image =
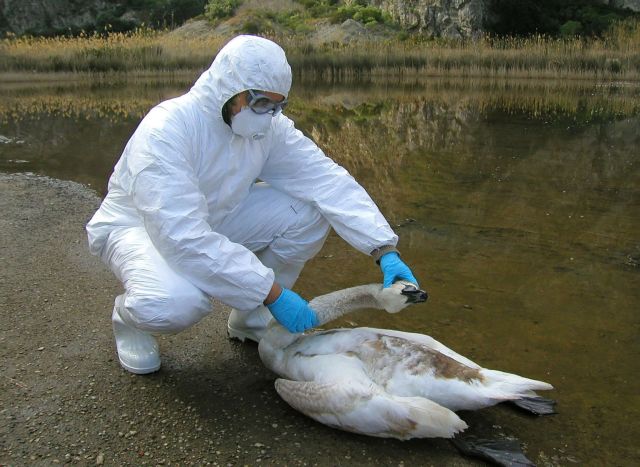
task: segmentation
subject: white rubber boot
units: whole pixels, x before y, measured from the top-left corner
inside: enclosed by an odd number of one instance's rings
[[[137,329],[124,322],[118,311],[119,307],[122,306],[123,295],[117,297],[112,316],[113,330],[120,364],[123,368],[132,373],[137,374],[145,374],[152,373],[159,370],[161,363],[158,344],[155,338],[151,334]]]
[[[243,342],[248,339],[258,343],[263,336],[268,325],[273,318],[270,312],[265,306],[260,306],[252,311],[246,312],[232,309],[228,321],[228,333],[229,337],[239,340]]]

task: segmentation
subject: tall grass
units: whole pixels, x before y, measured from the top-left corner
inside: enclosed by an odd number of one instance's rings
[[[141,29],[131,33],[111,33],[104,35],[94,34],[71,37],[38,38],[30,37],[10,38],[0,41],[0,70],[7,72],[88,72],[92,73],[113,72],[170,71],[203,68],[209,63],[224,43],[224,39],[207,37],[183,39],[163,32]]]
[[[640,79],[640,22],[619,26],[603,39],[557,39],[541,36],[522,38],[507,38],[485,37],[473,42],[430,41],[422,42],[388,42],[365,48],[358,44],[350,45],[332,44],[321,47],[301,46],[291,47],[289,54],[292,63],[296,63],[303,74],[321,75],[326,79],[346,80],[378,75],[405,77],[420,75],[447,76],[478,76],[528,78],[596,78],[634,80]]]
[[[474,41],[425,41],[416,40],[314,45],[298,36],[272,37],[284,47],[295,72],[304,78],[336,80],[356,80],[373,77],[452,76],[482,76],[528,78],[588,78],[626,80],[640,80],[640,24],[637,20],[619,24],[602,39],[556,39],[543,36],[524,38],[505,38],[487,37]],[[0,72],[70,72],[74,73],[147,72],[198,70],[207,67],[227,39],[218,36],[184,37],[165,32],[140,30],[129,34],[117,33],[76,37],[40,38],[10,38],[0,41]]]

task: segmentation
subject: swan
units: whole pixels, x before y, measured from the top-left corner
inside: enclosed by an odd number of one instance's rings
[[[554,389],[548,383],[482,367],[430,337],[422,334],[364,327],[309,331],[303,334],[293,334],[273,320],[258,346],[260,358],[269,369],[281,377],[275,381],[276,392],[292,407],[317,421],[332,427],[365,435],[403,439],[431,437],[450,438],[467,428],[467,424],[454,413],[458,410],[475,410],[509,400],[516,400],[537,396],[534,391]],[[314,298],[310,303],[322,325],[356,309],[375,308],[395,313],[412,303],[426,300],[426,294],[411,283],[400,281],[385,289],[379,284],[362,285],[337,291]]]

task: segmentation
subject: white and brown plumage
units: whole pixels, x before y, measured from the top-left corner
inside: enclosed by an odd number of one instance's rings
[[[374,328],[335,329],[304,334],[291,334],[274,322],[259,343],[259,353],[264,364],[281,377],[275,384],[277,392],[291,406],[321,423],[348,431],[374,436],[407,439],[417,437],[451,437],[468,427],[456,414],[455,410],[472,410],[490,406],[506,400],[515,400],[533,395],[535,390],[553,389],[549,384],[498,371],[485,369],[426,335]],[[321,325],[344,314],[359,308],[380,308],[395,313],[413,301],[409,296],[418,290],[412,284],[398,283],[384,290],[378,283],[341,290],[315,298],[309,303],[318,313]]]

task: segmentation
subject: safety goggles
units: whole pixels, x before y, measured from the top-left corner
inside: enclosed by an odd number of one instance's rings
[[[248,107],[253,111],[258,114],[272,113],[275,116],[282,112],[288,103],[287,99],[280,101],[276,101],[259,91],[253,90],[248,90],[250,97]]]

